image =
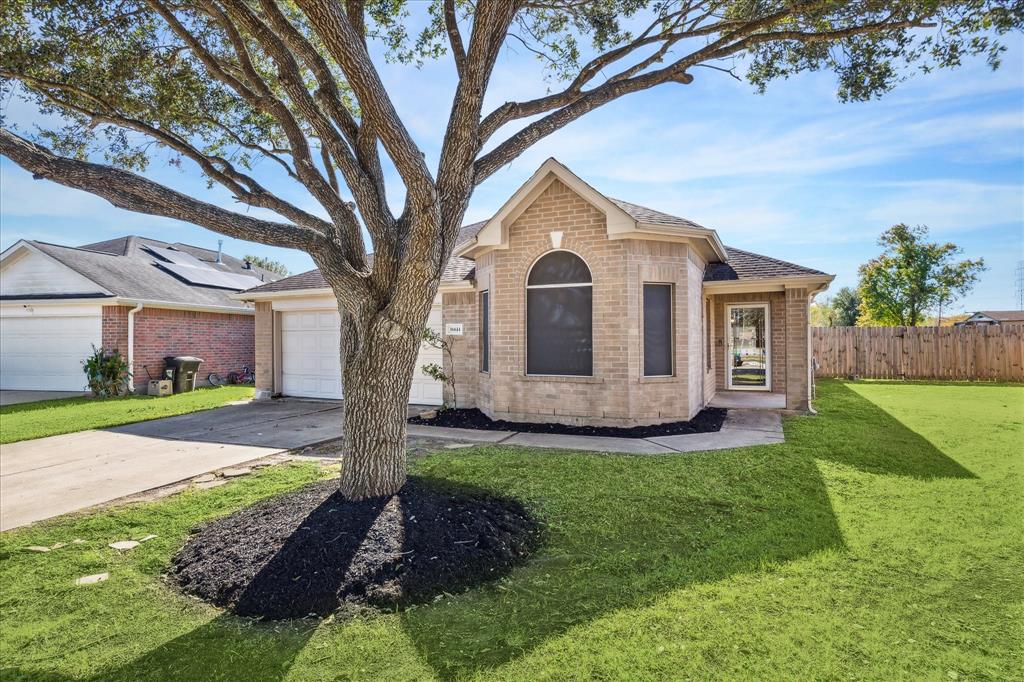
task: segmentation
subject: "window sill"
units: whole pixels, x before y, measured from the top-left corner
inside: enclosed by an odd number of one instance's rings
[[[516,381],[527,382],[566,383],[601,384],[605,382],[604,378],[591,376],[553,375],[521,375],[516,377]]]
[[[639,377],[639,383],[670,383],[679,381],[679,377],[673,375],[671,376],[643,376]]]

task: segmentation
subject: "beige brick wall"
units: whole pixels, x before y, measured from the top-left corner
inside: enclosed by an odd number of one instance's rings
[[[476,292],[443,293],[442,298],[443,324],[463,323],[463,335],[446,337],[452,345],[452,360],[445,354],[444,361],[444,369],[450,376],[454,368],[455,392],[458,401],[456,405],[450,387],[445,385],[444,399],[447,404],[459,407],[472,407],[477,405],[477,392],[479,368],[479,316]]]
[[[509,227],[508,248],[483,255],[476,262],[477,291],[491,291],[491,373],[478,375],[476,398],[479,408],[494,418],[571,423],[626,425],[687,419],[701,408],[700,387],[691,387],[694,350],[688,335],[693,298],[699,300],[699,289],[695,292],[687,244],[644,240],[608,240],[604,215],[556,179]],[[560,247],[575,252],[586,261],[593,275],[593,301],[594,377],[526,376],[525,283],[531,265],[552,248],[551,231],[563,232]],[[674,287],[674,325],[675,339],[674,376],[666,378],[642,378],[642,294],[644,282],[672,283]],[[704,269],[698,257],[693,266]]]
[[[254,305],[256,309],[254,338],[255,344],[256,390],[274,393],[274,336],[273,323],[274,315],[271,302],[258,302]]]

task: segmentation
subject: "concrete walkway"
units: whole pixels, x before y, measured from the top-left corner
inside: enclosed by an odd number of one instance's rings
[[[498,431],[486,431],[410,425],[408,431],[410,436],[457,440],[469,443],[487,443],[518,446],[646,455],[651,454],[667,454],[726,449],[745,446],[778,444],[785,441],[779,412],[760,410],[730,410],[721,430],[716,432],[643,438],[602,437]]]

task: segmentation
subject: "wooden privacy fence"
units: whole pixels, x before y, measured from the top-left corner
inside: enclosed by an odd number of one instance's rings
[[[985,327],[812,327],[812,352],[817,364],[816,376],[841,377],[855,375],[865,378],[1024,381],[1024,326],[1003,326]]]

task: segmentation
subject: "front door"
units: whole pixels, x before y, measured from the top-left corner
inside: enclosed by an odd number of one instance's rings
[[[741,304],[726,306],[726,314],[728,350],[726,361],[727,388],[735,390],[758,390],[769,391],[771,387],[770,346],[770,316],[768,304]]]

